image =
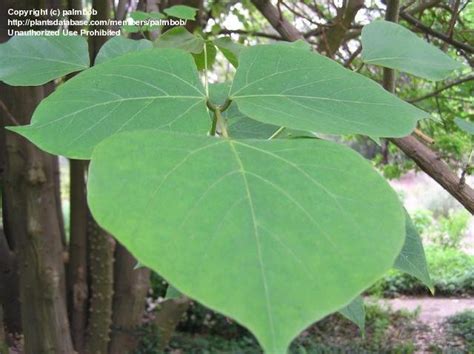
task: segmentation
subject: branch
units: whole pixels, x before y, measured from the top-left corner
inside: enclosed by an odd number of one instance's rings
[[[280,41],[287,41],[284,38],[275,34],[266,33],[262,32],[256,32],[252,31],[238,30],[223,29],[219,31],[219,34],[237,34],[250,36],[254,36],[272,39]]]
[[[471,54],[474,53],[474,47],[471,46],[465,43],[460,42],[442,33],[436,31],[427,26],[408,13],[401,11],[400,16],[409,23],[422,31],[435,37],[453,46],[458,49],[463,50]]]
[[[432,150],[420,142],[413,136],[393,139],[390,140],[403,151],[408,156],[415,161],[418,166],[435,180],[472,213],[474,213],[474,190],[464,183],[460,183],[460,179],[440,157]],[[279,27],[274,27],[284,38],[290,41],[293,41],[304,38],[294,26],[283,18],[279,20],[278,11],[268,0],[252,0],[252,2],[273,26],[274,23]],[[396,2],[398,7],[398,1],[390,0],[389,6]],[[390,74],[390,71],[385,72]],[[391,71],[393,76],[393,69]]]
[[[418,102],[437,95],[442,92],[453,87],[461,84],[467,82],[474,80],[474,75],[469,75],[469,76],[453,81],[438,89],[432,92],[417,98],[416,98],[408,100],[406,101],[412,103]]]
[[[260,11],[278,33],[284,38],[289,41],[295,41],[300,39],[304,39],[300,32],[290,23],[284,18],[279,16],[280,14],[277,8],[271,4],[270,0],[252,0],[252,2],[256,8]]]
[[[395,138],[389,139],[417,164],[421,169],[433,178],[445,189],[461,203],[465,206],[467,210],[474,214],[474,190],[464,183],[463,178],[459,178],[441,158],[432,150],[419,141],[413,136],[409,136],[402,138]],[[399,10],[399,0],[390,0],[387,5],[386,15],[385,19],[388,21],[397,22]],[[383,83],[384,88],[389,92],[394,93],[395,83],[393,69],[384,68]]]

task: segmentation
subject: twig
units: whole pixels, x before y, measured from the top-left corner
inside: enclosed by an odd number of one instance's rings
[[[450,44],[456,48],[467,52],[471,54],[474,53],[474,48],[468,44],[460,42],[442,33],[438,32],[427,26],[409,14],[405,12],[400,12],[400,16],[409,23],[422,31],[445,42]]]
[[[430,93],[424,95],[420,97],[408,100],[408,102],[413,103],[418,102],[437,95],[442,92],[453,87],[469,81],[474,80],[474,75],[469,75],[469,76],[453,81],[438,89]]]

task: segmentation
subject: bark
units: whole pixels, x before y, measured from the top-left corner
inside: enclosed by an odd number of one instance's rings
[[[3,312],[3,308],[1,304],[0,305],[0,354],[8,354],[9,350],[8,351],[8,346],[6,341],[6,337],[4,329]]]
[[[89,354],[106,354],[110,338],[110,331],[112,319],[113,279],[113,257],[115,242],[104,230],[100,228],[94,220],[90,216],[89,220],[88,237],[88,258],[90,277],[90,303],[85,352]]]
[[[13,333],[20,333],[22,329],[21,325],[18,278],[18,272],[16,258],[8,243],[2,227],[0,225],[0,307],[4,307],[3,318],[3,322],[8,332]]]
[[[160,304],[161,308],[157,314],[154,322],[159,330],[159,345],[160,349],[164,349],[170,340],[174,332],[176,327],[181,319],[183,315],[187,310],[189,306],[190,302],[189,298],[183,296],[176,298],[172,299],[168,299],[164,301]]]
[[[110,235],[103,230],[95,221],[92,216],[88,213],[88,232],[87,230],[89,277],[89,313],[86,333],[85,352],[89,354],[103,354],[107,353],[108,346],[110,339],[110,332],[112,320],[113,280],[113,270],[115,242]],[[93,0],[92,7],[97,11],[97,15],[92,19],[97,20],[105,20],[109,19],[112,13],[112,9],[110,0]],[[89,37],[89,49],[92,62],[103,44],[109,38],[100,36]],[[107,29],[107,26],[97,26],[92,29]]]
[[[331,27],[322,35],[319,46],[319,52],[325,52],[328,57],[332,57],[346,38],[346,34],[349,30],[352,23],[359,10],[364,6],[364,0],[349,0],[343,2],[343,5],[338,9],[336,17],[333,19]]]
[[[21,315],[24,338],[24,353],[73,353],[66,310],[63,253],[63,247],[61,239],[61,226],[58,216],[59,207],[57,197],[57,185],[54,173],[56,158],[39,150],[20,136],[7,132],[5,136],[6,154],[4,180],[4,207],[6,211],[5,230],[9,244],[14,250],[18,266]],[[9,87],[4,85],[0,89],[0,98],[9,117],[13,117],[21,124],[28,124],[33,111],[41,100],[52,91],[54,85],[48,84],[40,87]],[[58,6],[53,1],[40,4],[33,1],[1,1],[2,10],[0,16],[5,24],[6,8],[14,8],[19,9]],[[1,32],[2,41],[6,40],[6,27],[2,27]]]
[[[270,0],[252,0],[252,2],[256,8],[260,11],[278,33],[285,39],[289,41],[295,41],[300,39],[304,39],[303,35],[290,23],[280,15],[280,13],[276,7],[271,4]]]
[[[21,323],[18,278],[18,272],[16,260],[12,247],[7,238],[8,228],[8,224],[11,219],[7,213],[8,205],[5,195],[4,180],[4,176],[6,165],[6,139],[4,126],[8,125],[3,115],[5,115],[4,108],[0,110],[1,115],[0,118],[0,189],[3,225],[0,225],[0,305],[4,307],[3,321],[8,332],[17,333],[21,333]],[[6,89],[5,85],[0,84],[0,89]]]
[[[85,332],[87,320],[88,283],[87,246],[87,208],[85,178],[85,161],[71,160],[70,163],[70,233],[69,256],[67,287],[68,306],[72,337],[75,349],[81,353],[84,349]]]
[[[73,343],[76,351],[82,353],[84,350],[88,310],[88,275],[87,252],[87,213],[86,186],[85,173],[87,165],[84,161],[70,159],[70,164],[70,227],[69,258],[67,278],[67,295],[69,315]],[[83,0],[68,0],[68,9],[83,9]],[[71,16],[72,20],[82,20],[83,16],[79,15]],[[71,30],[81,30],[81,26],[72,26]],[[68,79],[75,75],[70,74]]]
[[[474,213],[474,190],[463,182],[463,180],[444,162],[441,159],[435,152],[420,142],[414,136],[409,136],[404,138],[391,139],[391,141],[407,154],[407,156],[413,159],[418,166],[437,182],[464,206],[469,212]],[[283,18],[279,18],[278,27],[273,26],[286,40],[293,41],[303,38],[294,26]],[[275,14],[278,14],[278,10],[268,1],[260,0],[251,0],[254,4],[267,19],[271,24],[275,23]],[[393,74],[388,74],[386,80],[388,80],[388,76]],[[263,2],[266,6],[261,6]],[[280,29],[284,27],[285,31]]]
[[[111,341],[109,348],[109,353],[114,354],[125,354],[133,352],[138,344],[138,339],[136,335],[136,329],[141,325],[145,306],[146,295],[149,289],[150,277],[150,271],[146,268],[135,269],[137,262],[135,258],[121,245],[117,243],[116,250],[116,260],[114,270],[115,277],[114,282],[113,321]]]
[[[14,232],[15,250],[19,268],[19,279],[22,324],[25,341],[25,353],[71,353],[73,349],[70,337],[64,293],[64,271],[60,225],[58,221],[54,171],[55,157],[42,152],[22,138],[12,133],[7,133],[7,168],[5,178],[5,195],[10,218],[8,230]],[[49,91],[44,87],[22,87],[20,88],[3,88],[1,94],[2,99],[8,106],[10,111],[23,124],[27,124],[34,109]]]

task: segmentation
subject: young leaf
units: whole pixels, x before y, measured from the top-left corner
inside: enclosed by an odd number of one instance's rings
[[[155,46],[159,48],[179,48],[191,53],[198,54],[202,52],[205,43],[203,39],[192,34],[182,27],[175,27],[170,29],[161,35],[155,43]]]
[[[434,291],[434,286],[429,274],[427,263],[421,238],[416,229],[408,213],[405,210],[406,235],[404,245],[394,264],[394,268],[402,271],[415,277],[425,284],[433,293]]]
[[[366,316],[364,302],[361,296],[357,296],[351,303],[338,312],[355,324],[359,327],[363,334],[365,330],[365,318]]]
[[[391,267],[404,242],[404,213],[397,196],[384,179],[358,154],[344,146],[316,139],[281,139],[268,141],[256,140],[240,141],[151,130],[124,133],[110,137],[94,150],[88,184],[88,199],[93,214],[99,224],[112,233],[142,263],[159,273],[181,292],[209,307],[235,319],[253,332],[268,354],[285,353],[290,341],[308,325],[339,309],[377,280]]]
[[[72,36],[68,37],[64,36],[15,36],[5,43],[0,44],[0,80],[12,86],[36,86],[41,85],[70,73],[83,70],[89,68],[89,58],[87,42],[85,38],[80,36]]]
[[[436,81],[445,79],[454,70],[462,68],[463,64],[454,60],[440,50],[436,47],[426,42],[414,33],[402,26],[392,22],[377,20],[363,27],[361,39],[363,48],[362,55],[363,61],[368,64],[373,64],[395,69],[402,71],[430,80]]]
[[[217,47],[231,64],[236,68],[238,67],[238,58],[241,51],[244,47],[243,45],[234,41],[228,37],[221,37],[214,40],[214,43]]]
[[[286,45],[259,45],[243,50],[240,56],[240,61],[230,93],[230,98],[236,102],[241,112],[254,119],[267,123],[300,130],[332,134],[362,134],[383,137],[407,136],[414,128],[418,119],[428,117],[426,113],[392,95],[370,79],[346,69],[334,61],[310,51]]]
[[[120,131],[157,128],[206,133],[209,128],[210,122],[205,102],[206,97],[191,55],[176,49],[150,49],[119,57],[85,71],[67,82],[42,102],[34,113],[31,125],[27,126],[12,127],[8,128],[22,135],[44,150],[51,153],[79,159],[88,159],[95,145],[105,138]]]
[[[456,117],[454,120],[455,123],[460,129],[469,134],[474,135],[474,123],[463,119],[459,118]]]
[[[135,52],[140,51],[145,49],[149,49],[153,47],[153,43],[147,39],[135,40],[129,39],[125,37],[121,36],[117,36],[108,40],[101,48],[95,59],[95,64],[99,64],[104,62],[108,60],[122,55],[131,52]]]
[[[191,20],[191,21],[195,20],[196,14],[198,10],[198,9],[189,6],[183,5],[177,5],[164,9],[163,11],[169,16],[185,20]]]
[[[207,60],[207,69],[211,69],[215,61],[217,50],[216,52],[216,48],[213,43],[209,41],[205,41],[206,51],[202,50],[201,53],[197,54],[193,54],[197,68],[201,71],[206,69],[206,63],[205,54],[206,52]]]

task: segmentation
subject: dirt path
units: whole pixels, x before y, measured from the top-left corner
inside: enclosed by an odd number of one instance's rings
[[[379,304],[389,306],[392,310],[418,311],[417,321],[419,324],[413,338],[414,343],[417,349],[415,353],[427,353],[440,352],[440,348],[446,348],[446,346],[458,352],[463,353],[463,343],[458,339],[445,333],[444,323],[448,317],[467,310],[474,310],[474,298],[463,298],[459,299],[453,298],[435,298],[425,297],[423,298],[408,298],[386,299],[377,301]],[[438,348],[437,350],[432,348]]]
[[[446,318],[463,311],[468,310],[474,310],[474,298],[463,298],[459,299],[453,298],[432,298],[427,297],[423,298],[408,298],[386,299],[380,301],[383,303],[387,303],[393,310],[402,310],[415,311],[419,308],[419,314],[418,319],[422,322],[428,324],[443,322]]]

